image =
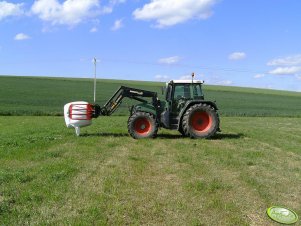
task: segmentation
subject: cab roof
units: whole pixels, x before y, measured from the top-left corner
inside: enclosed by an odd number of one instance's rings
[[[191,84],[192,82],[192,80],[172,80],[168,83],[176,83],[187,84]],[[205,82],[202,80],[193,80],[193,83],[197,83],[202,84]]]

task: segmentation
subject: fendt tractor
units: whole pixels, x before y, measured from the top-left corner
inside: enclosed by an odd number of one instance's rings
[[[156,138],[158,129],[162,127],[166,129],[177,130],[184,136],[188,136],[192,138],[209,138],[220,131],[220,123],[217,106],[214,102],[205,100],[202,90],[203,81],[193,80],[194,73],[191,80],[172,80],[166,84],[164,101],[159,100],[156,92],[122,86],[118,89],[102,108],[97,104],[92,104],[83,101],[73,102],[65,105],[64,110],[65,121],[68,128],[75,128],[76,134],[80,136],[80,127],[91,125],[92,119],[101,116],[108,116],[112,115],[122,102],[123,98],[129,98],[141,102],[135,105],[130,108],[130,115],[128,121],[128,132],[134,139],[147,138]]]

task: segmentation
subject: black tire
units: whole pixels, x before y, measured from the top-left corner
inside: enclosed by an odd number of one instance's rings
[[[219,123],[220,123],[218,114],[215,109],[211,106],[206,104],[195,104],[188,109],[183,116],[182,125],[184,133],[191,137],[192,138],[209,138],[215,135],[216,133],[219,129]]]
[[[129,117],[128,124],[128,131],[131,136],[135,139],[148,138],[155,138],[157,135],[158,130],[158,126],[154,117],[152,114],[145,112],[137,112],[135,113]]]

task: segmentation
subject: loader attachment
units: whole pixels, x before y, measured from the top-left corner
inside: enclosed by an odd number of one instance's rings
[[[76,101],[78,102],[73,102],[69,103],[64,106],[64,115],[66,126],[69,128],[75,128],[76,135],[79,136],[80,134],[80,128],[83,127],[88,126],[92,124],[92,120],[94,109],[93,105],[92,105],[87,102],[81,101]]]

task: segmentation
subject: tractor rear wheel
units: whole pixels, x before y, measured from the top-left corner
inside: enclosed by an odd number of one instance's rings
[[[148,138],[155,138],[157,135],[158,130],[158,126],[155,119],[152,114],[145,112],[137,112],[130,116],[130,117],[128,121],[128,131],[131,136],[135,139]]]
[[[218,114],[215,109],[211,106],[206,104],[198,104],[191,106],[185,113],[183,117],[182,125],[184,132],[192,138],[209,138],[216,134],[216,133],[219,129],[219,118]]]

